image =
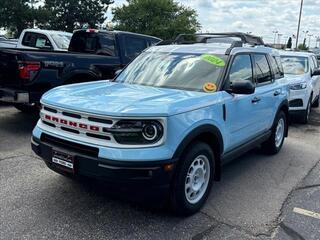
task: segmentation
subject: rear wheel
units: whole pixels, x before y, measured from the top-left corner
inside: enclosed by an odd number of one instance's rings
[[[180,215],[189,215],[199,211],[204,204],[209,194],[213,181],[215,164],[214,163],[214,155],[209,145],[202,142],[195,142],[192,147],[185,152],[182,157],[181,162],[177,169],[172,189],[171,198],[171,204],[174,211]]]
[[[20,111],[24,113],[37,113],[39,110],[38,106],[35,104],[29,104],[15,103],[13,106]]]
[[[308,123],[311,111],[311,99],[310,99],[307,106],[306,110],[303,111],[301,118],[301,123],[306,124]]]
[[[270,137],[267,141],[262,144],[262,148],[265,153],[270,154],[275,154],[279,152],[283,144],[286,133],[287,127],[287,118],[284,112],[280,111],[277,115],[274,124],[272,128],[272,132]]]

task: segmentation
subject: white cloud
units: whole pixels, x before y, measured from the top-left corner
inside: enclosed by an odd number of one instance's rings
[[[209,32],[216,31],[220,32],[227,31],[236,31],[251,32],[254,34],[263,36],[266,42],[273,42],[274,38],[273,31],[277,31],[282,34],[279,38],[280,43],[284,43],[290,35],[296,34],[301,0],[180,0],[178,1],[197,10],[199,22],[201,23],[203,32]],[[320,24],[319,20],[320,6],[320,0],[304,0],[303,13],[301,23],[301,31],[300,40],[302,41],[305,35],[302,31],[308,31],[313,34],[311,44],[315,44],[315,36],[320,36]],[[118,6],[126,2],[125,0],[116,0],[115,3]],[[111,12],[107,15],[111,18]]]

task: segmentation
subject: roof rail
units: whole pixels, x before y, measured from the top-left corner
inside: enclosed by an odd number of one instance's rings
[[[187,34],[182,34],[178,35],[176,39],[172,43],[179,44],[186,44],[203,43],[207,43],[208,39],[226,38],[235,37],[240,38],[242,43],[245,43],[255,45],[265,45],[261,37],[256,36],[249,34],[238,32],[228,32],[224,33],[207,33]]]

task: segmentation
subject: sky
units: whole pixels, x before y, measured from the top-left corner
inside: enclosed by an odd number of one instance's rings
[[[275,38],[277,43],[285,43],[290,36],[297,34],[297,29],[301,0],[175,0],[182,4],[190,7],[196,10],[198,15],[198,19],[202,27],[201,32],[219,32],[232,31],[251,32],[256,35],[262,36],[265,42],[273,43]],[[304,0],[303,11],[301,23],[301,30],[300,39],[302,43],[304,37],[307,37],[307,45],[309,41],[309,35],[314,35],[310,37],[311,41],[311,47],[314,47],[316,43],[316,36],[320,36],[320,0]],[[112,18],[111,10],[112,6],[120,6],[127,2],[124,0],[115,0],[115,2],[108,11],[108,20]],[[303,31],[310,31],[306,35]],[[279,35],[272,33],[278,31]]]

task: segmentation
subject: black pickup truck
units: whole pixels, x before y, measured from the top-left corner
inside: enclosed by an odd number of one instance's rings
[[[12,103],[18,109],[22,111],[29,111],[34,110],[43,94],[50,89],[61,85],[105,79],[110,79],[114,78],[116,71],[122,68],[146,48],[159,42],[161,39],[150,36],[126,32],[116,31],[103,31],[91,29],[87,30],[79,30],[74,32],[67,52],[54,52],[46,49],[45,42],[42,36],[38,36],[42,39],[30,39],[30,41],[43,41],[43,49],[37,50],[16,49],[0,48],[0,101]]]

